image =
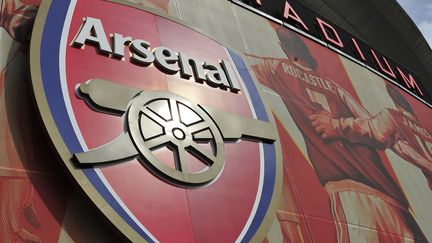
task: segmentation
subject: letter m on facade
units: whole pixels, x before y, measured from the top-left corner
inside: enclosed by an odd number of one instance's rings
[[[397,70],[400,76],[404,82],[404,86],[411,90],[412,90],[416,91],[414,92],[421,95],[419,96],[425,96],[421,89],[418,85],[416,81],[411,74],[408,73],[408,77],[398,66],[397,69]]]

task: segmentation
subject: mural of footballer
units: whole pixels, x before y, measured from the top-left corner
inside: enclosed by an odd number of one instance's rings
[[[335,82],[324,78],[317,70],[318,64],[305,43],[297,35],[285,28],[279,27],[276,31],[281,47],[287,58],[259,57],[260,63],[252,67],[259,81],[280,95],[295,124],[302,134],[310,161],[320,183],[325,189],[329,195],[333,218],[336,228],[338,242],[426,242],[423,234],[408,209],[408,202],[398,184],[385,167],[377,151],[373,148],[353,143],[347,140],[321,138],[327,136],[316,123],[315,117],[322,114],[335,119],[340,119],[350,117],[364,118],[370,115],[351,95]],[[347,225],[355,225],[365,227],[372,230],[355,231]]]
[[[421,169],[428,182],[429,187],[432,191],[432,139],[431,132],[424,128],[419,123],[413,110],[407,99],[392,84],[386,83],[386,90],[396,106],[396,109],[388,108],[384,109],[374,116],[364,117],[355,117],[335,119],[328,115],[323,113],[310,116],[312,124],[317,132],[325,139],[331,139],[335,138],[348,140],[354,143],[361,143],[367,145],[371,145],[375,148],[381,149],[392,148],[399,156],[415,165]]]
[[[8,121],[6,113],[6,107],[5,86],[13,86],[12,82],[18,78],[20,79],[25,78],[22,73],[27,73],[21,69],[28,67],[28,48],[30,41],[31,31],[36,14],[39,1],[30,1],[4,0],[0,20],[0,33],[1,43],[0,47],[4,50],[10,50],[9,53],[1,52],[0,96],[0,166],[7,169],[2,169],[0,173],[0,222],[0,231],[1,239],[7,242],[15,242],[19,241],[32,242],[40,242],[39,237],[34,233],[40,228],[41,224],[32,204],[34,189],[30,182],[27,174],[23,169],[23,163],[18,153],[13,139],[11,133],[12,128]],[[17,123],[12,126],[19,126]],[[10,48],[6,47],[9,43]],[[23,129],[17,129],[26,132]]]

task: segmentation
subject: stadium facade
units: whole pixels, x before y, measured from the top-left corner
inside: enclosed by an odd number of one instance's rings
[[[389,0],[375,1],[222,0],[218,1],[188,0],[2,0],[0,20],[0,124],[0,242],[339,242],[428,242],[432,240],[432,215],[429,207],[432,196],[432,172],[431,51],[418,30],[397,3]]]

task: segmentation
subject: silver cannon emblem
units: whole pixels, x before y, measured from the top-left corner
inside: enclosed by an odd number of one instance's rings
[[[225,112],[195,104],[180,95],[165,91],[145,91],[109,81],[98,79],[94,79],[80,85],[77,89],[77,94],[90,106],[97,111],[123,115],[125,120],[124,132],[112,142],[91,150],[73,155],[78,163],[93,165],[123,161],[137,157],[146,168],[155,175],[171,184],[188,187],[195,187],[205,185],[216,179],[224,168],[225,158],[224,143],[245,139],[273,143],[277,137],[274,126],[270,123]],[[174,153],[175,168],[160,160],[153,152],[162,147],[168,148]],[[190,172],[188,164],[188,156],[192,156],[204,164],[204,169],[197,172]],[[210,149],[206,148],[202,144],[210,144]]]

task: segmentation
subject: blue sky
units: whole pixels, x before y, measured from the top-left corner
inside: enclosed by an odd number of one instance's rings
[[[416,24],[429,44],[430,47],[432,47],[432,0],[397,0],[398,2],[404,9],[413,20]]]

